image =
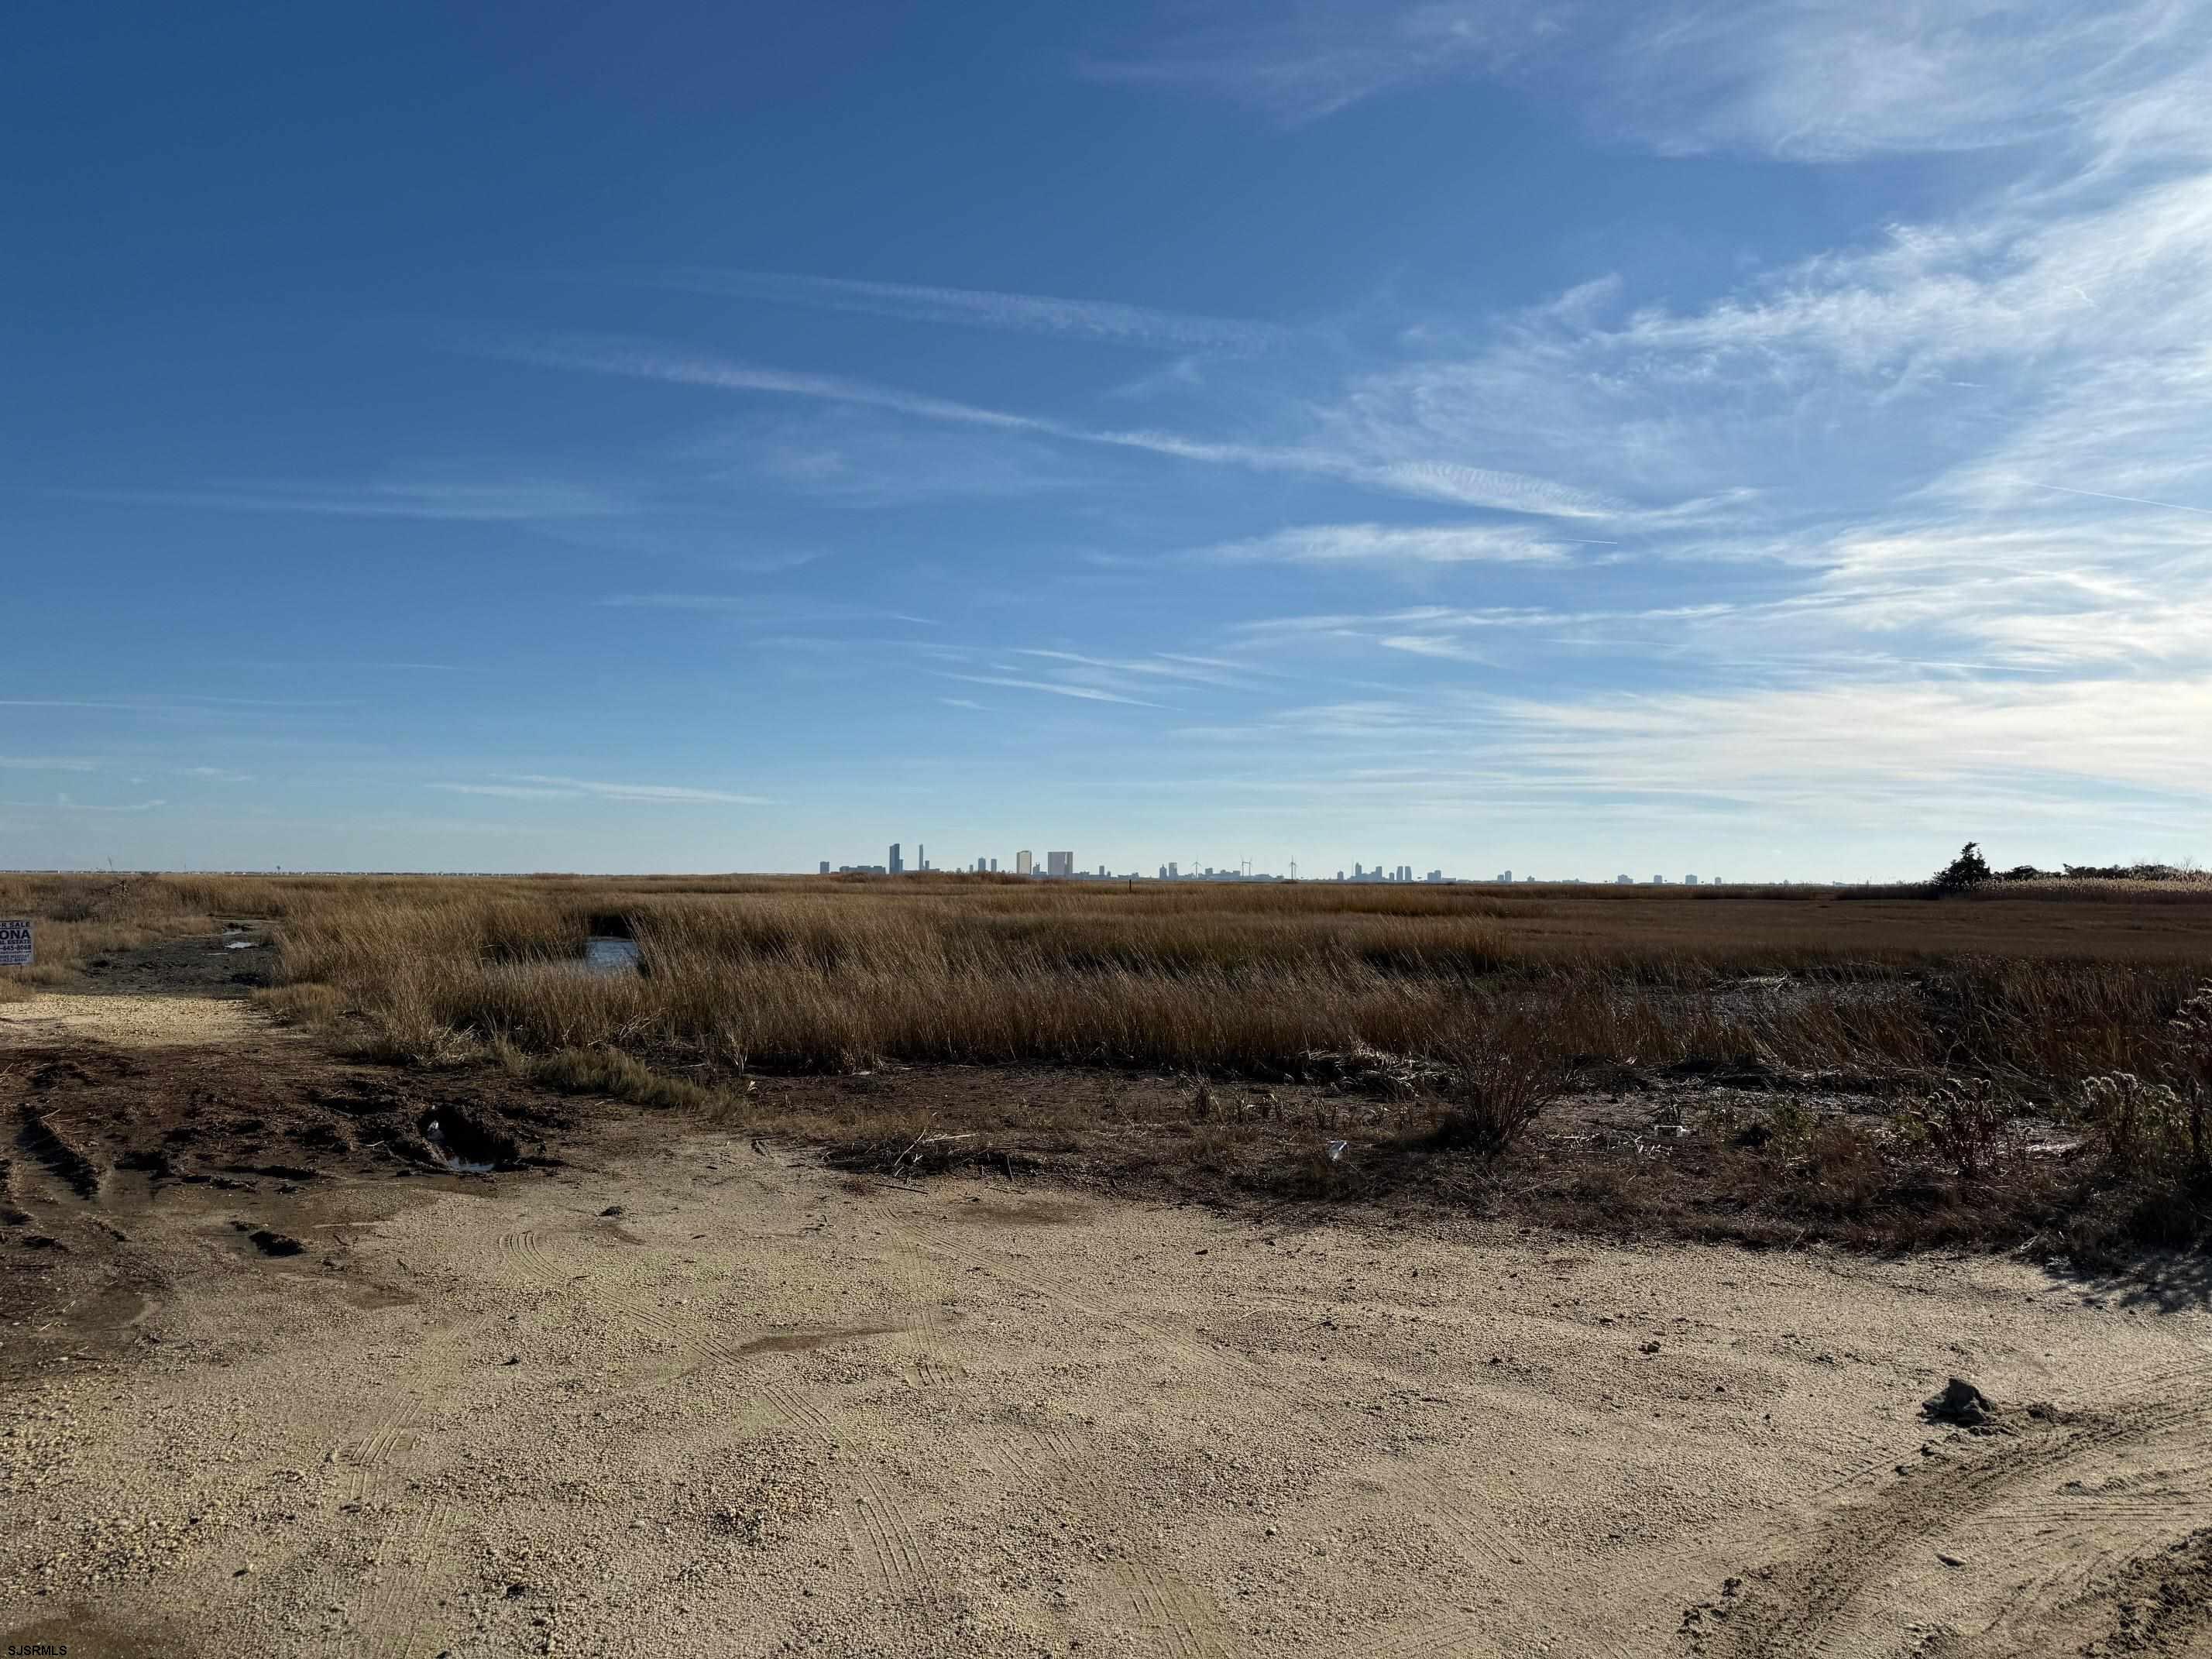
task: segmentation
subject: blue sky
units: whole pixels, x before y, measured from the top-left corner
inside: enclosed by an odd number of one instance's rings
[[[1082,866],[1410,864],[1465,873],[1858,878],[1922,873],[1973,836],[2001,861],[2212,856],[2212,9],[2202,3],[1383,3],[599,5],[79,6],[30,0],[0,64],[0,866],[810,870],[925,842],[936,864],[1070,847]]]

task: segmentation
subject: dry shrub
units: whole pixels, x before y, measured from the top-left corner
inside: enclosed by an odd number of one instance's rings
[[[1441,1102],[1431,1139],[1440,1147],[1469,1150],[1495,1157],[1517,1144],[1565,1085],[1566,1069],[1557,1052],[1539,1030],[1528,1023],[1510,1022],[1500,1025],[1487,1042],[1465,1043],[1446,1058],[1444,1077],[1438,1088]]]
[[[2019,1114],[2019,1104],[1980,1078],[1962,1078],[1941,1080],[1929,1098],[1901,1112],[1894,1127],[1908,1146],[1923,1145],[1968,1181],[1989,1176],[2004,1150],[2009,1129]]]
[[[2087,1079],[2081,1089],[2081,1111],[2098,1141],[2106,1166],[2121,1178],[2176,1173],[2201,1167],[2203,1106],[2169,1084],[2122,1073]]]

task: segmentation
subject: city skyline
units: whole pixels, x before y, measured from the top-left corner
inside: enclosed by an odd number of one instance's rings
[[[1287,875],[1259,869],[1247,858],[1221,867],[1194,862],[1187,872],[1180,860],[1160,861],[1148,878],[1139,862],[1124,870],[1110,860],[1093,867],[1078,867],[1073,850],[1050,851],[1040,867],[1031,849],[1014,852],[1010,872],[1019,877],[1048,879],[1106,879],[1127,881],[1297,881],[1297,861],[1291,860]],[[1441,865],[1418,875],[1413,863],[1397,863],[1388,869],[1355,860],[1348,869],[1337,868],[1332,876],[1310,875],[1305,880],[1397,884],[1514,884],[1522,883],[1712,885],[1725,884],[1723,877],[1687,872],[1674,878],[1662,872],[1642,883],[1625,873],[1609,878],[1571,874],[1516,875],[1510,866],[1491,877],[1449,873]],[[816,860],[818,874],[905,874],[901,842],[890,842],[884,864],[835,865],[827,858]],[[981,854],[941,868],[927,864],[923,843],[917,841],[915,873],[983,874],[999,872],[998,856]]]

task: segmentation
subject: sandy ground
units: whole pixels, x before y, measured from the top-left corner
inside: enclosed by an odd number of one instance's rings
[[[22,1000],[0,1003],[0,1054],[23,1044],[83,1039],[125,1048],[159,1048],[185,1044],[238,1042],[259,1030],[246,1001],[193,995],[120,995],[110,994],[41,993]]]
[[[311,1188],[167,1187],[114,1169],[89,1200],[19,1158],[15,1201],[112,1243],[110,1265],[10,1342],[70,1344],[0,1393],[0,1638],[94,1655],[841,1654],[1042,1656],[1942,1656],[2212,1653],[2212,1316],[1990,1260],[1872,1261],[1711,1249],[1620,1249],[1533,1233],[1348,1226],[1317,1210],[1233,1214],[1110,1202],[1006,1182],[895,1186],[837,1176],[787,1148],[629,1115],[560,1167],[477,1179],[348,1177]],[[1955,1372],[2008,1407],[1996,1434],[1931,1427],[1918,1405]],[[264,1255],[249,1225],[303,1240],[300,1255]],[[117,1006],[112,1017],[117,1041],[161,1015]]]

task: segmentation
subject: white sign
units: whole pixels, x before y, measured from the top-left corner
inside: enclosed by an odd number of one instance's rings
[[[28,919],[0,919],[0,966],[27,966],[33,963],[33,924]]]

